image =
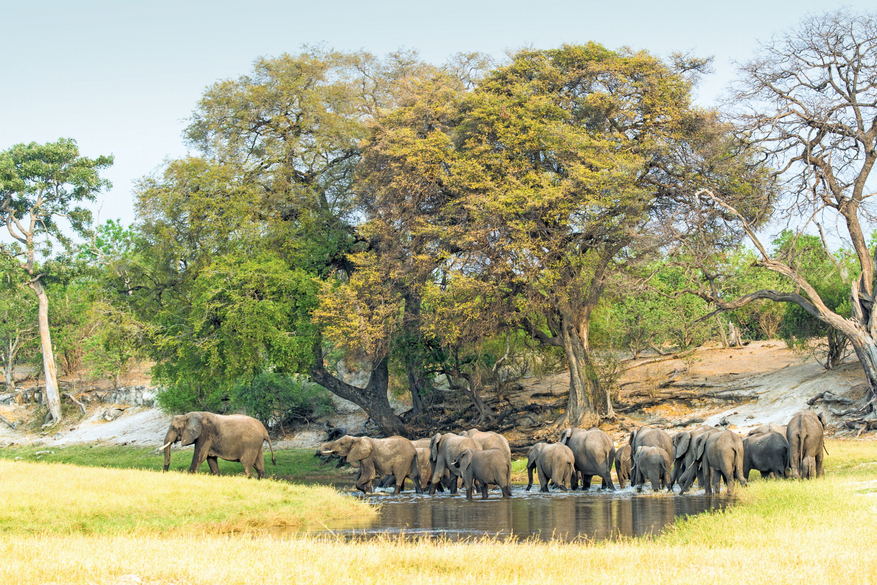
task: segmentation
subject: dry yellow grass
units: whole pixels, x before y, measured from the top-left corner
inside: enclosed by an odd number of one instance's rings
[[[275,539],[264,536],[126,534],[114,535],[42,535],[5,533],[0,538],[0,583],[40,584],[47,583],[334,583],[549,583],[572,582],[655,583],[874,583],[877,575],[877,496],[876,443],[831,443],[827,478],[813,481],[755,482],[741,491],[740,504],[725,511],[689,518],[661,538],[587,544],[474,542],[470,543],[400,542],[387,540],[356,543],[307,539]]]

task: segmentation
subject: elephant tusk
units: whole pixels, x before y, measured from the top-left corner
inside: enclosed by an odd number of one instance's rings
[[[174,441],[171,441],[167,443],[160,448],[159,451],[163,451],[165,449],[169,446],[173,444]]]

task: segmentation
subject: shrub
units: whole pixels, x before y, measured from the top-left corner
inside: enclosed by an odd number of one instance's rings
[[[250,382],[233,386],[230,393],[233,406],[244,409],[247,414],[261,421],[267,427],[277,423],[282,428],[297,421],[308,421],[316,417],[328,415],[334,412],[334,406],[329,392],[322,387],[307,380],[301,376],[273,373],[263,373],[258,375]]]

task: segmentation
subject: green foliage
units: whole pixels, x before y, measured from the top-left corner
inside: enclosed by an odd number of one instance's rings
[[[258,419],[268,427],[270,422],[275,422],[281,427],[297,422],[306,422],[316,417],[327,416],[334,412],[334,405],[328,391],[316,384],[311,383],[301,376],[280,374],[271,372],[258,374],[250,382],[234,385],[230,391],[232,406],[243,408],[246,414]]]

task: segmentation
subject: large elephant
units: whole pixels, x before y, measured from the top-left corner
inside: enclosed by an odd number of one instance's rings
[[[457,477],[461,476],[461,471],[452,464],[463,450],[470,449],[474,451],[482,451],[482,446],[470,438],[450,433],[442,434],[437,432],[431,440],[430,447],[431,475],[429,489],[430,495],[434,495],[438,483],[443,477],[446,471],[450,473],[451,484],[450,493],[457,494]]]
[[[615,465],[616,475],[621,489],[625,488],[625,482],[631,480],[631,469],[632,465],[631,448],[630,443],[624,445],[616,451]]]
[[[492,449],[500,449],[504,451],[511,460],[511,451],[509,442],[503,435],[490,431],[481,431],[477,429],[470,429],[459,434],[462,436],[469,437],[481,446],[483,450]]]
[[[770,432],[765,434],[750,435],[743,439],[744,453],[743,474],[746,480],[749,481],[749,474],[752,469],[759,471],[763,477],[779,477],[784,478],[788,476],[787,469],[791,466],[789,445],[785,436],[777,432]]]
[[[691,431],[683,431],[673,436],[673,455],[675,459],[673,473],[668,490],[672,490],[672,486],[679,481],[681,486],[681,478],[685,473],[693,465],[695,458],[695,450],[694,446],[697,439],[703,434],[717,432],[720,430],[710,426],[700,426]],[[697,469],[695,472],[700,488],[705,488],[705,481],[701,470]]]
[[[812,457],[813,461],[807,463],[810,468],[815,462],[815,477],[821,477],[824,472],[824,430],[825,426],[823,416],[812,411],[803,411],[795,414],[787,425],[786,436],[789,444],[790,452],[792,473],[793,477],[798,478],[805,476],[805,458]],[[809,472],[810,477],[814,476]]]
[[[417,494],[422,492],[416,450],[408,439],[400,436],[378,439],[345,435],[339,439],[323,444],[320,449],[321,455],[343,457],[352,465],[361,467],[356,483],[356,488],[364,493],[369,493],[373,478],[392,474],[395,479],[395,495],[401,492],[406,476],[413,480]]]
[[[251,478],[251,469],[255,468],[259,480],[265,475],[263,455],[263,442],[267,440],[272,456],[272,462],[276,465],[272,444],[264,425],[256,419],[243,415],[221,415],[208,412],[190,412],[184,415],[178,415],[174,417],[164,439],[164,471],[169,470],[171,445],[179,440],[182,446],[194,444],[194,454],[188,473],[194,473],[206,460],[212,474],[219,475],[218,458],[230,461],[239,461],[243,466],[245,475]]]
[[[527,466],[528,474],[528,484],[525,489],[529,492],[533,483],[533,470],[536,469],[538,474],[541,492],[548,492],[549,481],[562,490],[566,491],[570,484],[575,462],[574,455],[568,446],[558,443],[551,444],[543,443],[537,443],[529,449]]]
[[[598,429],[585,430],[569,428],[562,433],[560,442],[571,449],[575,458],[575,471],[582,475],[582,490],[589,490],[593,475],[599,475],[603,481],[602,486],[613,491],[615,487],[611,477],[611,471],[615,457],[614,443],[607,433]],[[571,488],[576,490],[578,477],[574,473]]]
[[[656,492],[669,486],[671,481],[672,457],[664,448],[652,446],[638,446],[633,456],[631,484],[635,486],[640,493],[647,478],[650,482],[652,490]]]
[[[674,451],[673,441],[669,434],[664,430],[647,426],[643,426],[631,432],[629,443],[631,447],[631,452],[635,455],[639,447],[646,446],[658,447],[664,449],[668,454],[672,454]]]
[[[482,499],[488,499],[488,484],[498,485],[502,489],[503,498],[511,497],[511,462],[502,449],[474,450],[465,448],[452,463],[454,467],[459,469],[466,487],[466,497],[471,501],[476,479],[481,487]]]
[[[699,468],[703,472],[704,488],[707,495],[712,495],[712,487],[718,494],[721,480],[724,479],[728,495],[734,495],[734,479],[743,485],[747,485],[747,481],[743,476],[743,463],[744,455],[743,442],[740,436],[728,430],[702,434],[694,441],[695,459],[693,463],[680,479],[681,490],[680,495],[685,493],[692,484]]]

